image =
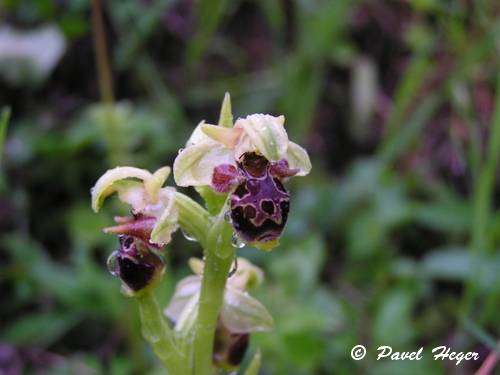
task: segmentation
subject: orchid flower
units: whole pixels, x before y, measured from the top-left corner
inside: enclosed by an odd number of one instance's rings
[[[149,245],[160,247],[170,242],[172,233],[178,228],[177,220],[178,214],[174,199],[175,189],[169,187],[161,188],[170,173],[170,167],[162,167],[152,174],[146,170],[132,167],[119,167],[109,170],[101,176],[91,191],[92,199],[92,207],[95,212],[99,210],[105,199],[113,193],[117,192],[120,200],[130,205],[133,217],[115,218],[119,225],[105,229],[106,233],[130,235],[139,238]]]
[[[188,141],[185,149],[180,152],[174,163],[174,178],[179,186],[211,186],[216,193],[231,193],[230,201],[232,225],[241,240],[264,250],[270,250],[276,246],[286,223],[289,210],[289,194],[282,183],[283,179],[293,176],[303,176],[309,173],[311,165],[307,152],[297,144],[289,141],[284,126],[284,116],[275,117],[270,115],[256,114],[237,120],[233,128],[199,123]]]
[[[214,363],[220,367],[236,367],[241,360],[248,342],[248,335],[252,332],[270,331],[273,327],[273,320],[265,307],[245,291],[249,288],[253,288],[261,284],[263,280],[263,271],[243,258],[237,258],[237,269],[227,282],[218,321],[214,346]],[[189,264],[195,275],[189,276],[183,279],[178,283],[169,305],[165,310],[165,315],[175,323],[175,330],[184,331],[188,325],[196,319],[204,264],[200,259],[191,258]]]
[[[273,320],[263,305],[246,292],[246,288],[258,286],[263,280],[263,274],[261,270],[243,258],[237,258],[238,270],[228,279],[224,296],[224,301],[221,310],[220,317],[223,324],[233,333],[246,333],[258,331],[268,331],[272,329],[273,325]],[[203,261],[197,259],[191,258],[189,262],[191,269],[195,274],[182,279],[177,285],[176,289],[168,307],[166,308],[165,313],[170,319],[176,323],[176,329],[181,329],[182,321],[188,314],[187,308],[192,308],[196,305],[199,298],[199,293],[201,285],[201,278],[203,271]]]

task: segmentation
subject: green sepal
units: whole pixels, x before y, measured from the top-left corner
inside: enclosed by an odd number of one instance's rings
[[[204,199],[207,211],[212,215],[216,215],[220,211],[224,204],[227,198],[227,194],[222,194],[214,192],[209,186],[197,186],[196,190],[200,196]]]

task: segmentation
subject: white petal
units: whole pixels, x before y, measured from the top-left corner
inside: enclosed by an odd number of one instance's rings
[[[287,152],[285,158],[288,161],[290,168],[298,168],[299,170],[296,176],[303,176],[307,175],[310,171],[312,167],[307,151],[303,148],[297,144],[293,142],[289,142]]]
[[[132,167],[118,167],[109,170],[102,175],[91,190],[92,202],[92,208],[96,213],[100,208],[105,198],[116,191],[114,184],[116,182],[124,179],[133,178],[144,180],[148,179],[152,174],[146,170]]]
[[[144,184],[137,181],[124,180],[115,182],[113,186],[118,193],[120,201],[121,201],[130,205],[135,213],[142,213],[149,204],[150,204],[149,197],[144,187]]]
[[[272,329],[274,324],[273,319],[265,307],[258,301],[247,293],[228,286],[225,292],[224,302],[221,309],[221,318],[224,325],[233,333],[246,333],[258,331],[268,331]]]
[[[198,312],[199,292],[191,297],[187,302],[184,307],[175,324],[175,330],[181,333],[181,338],[186,339],[191,336],[192,338],[193,329],[196,323]]]
[[[174,194],[175,190],[171,188],[165,188],[161,190],[160,195],[161,214],[159,216],[153,210],[156,210],[156,206],[152,209],[152,207],[146,207],[144,213],[158,218],[158,219],[152,231],[150,241],[153,243],[160,245],[164,245],[170,242],[172,233],[178,229],[178,210],[175,204]]]
[[[256,151],[256,148],[252,143],[249,136],[245,133],[242,133],[244,134],[240,137],[239,141],[235,147],[234,151],[235,159],[239,161],[240,156],[247,152],[252,152]]]
[[[270,161],[276,161],[284,157],[288,146],[288,137],[284,127],[284,116],[275,117],[270,115],[259,114],[255,114],[246,117],[245,119],[238,119],[235,125],[236,128],[242,127],[250,139],[255,148]]]
[[[263,271],[259,268],[246,259],[238,256],[237,261],[238,266],[236,272],[232,277],[228,279],[228,285],[234,288],[241,290],[251,289],[260,285],[261,285],[264,279],[264,275]]]
[[[192,133],[190,137],[186,143],[186,147],[188,147],[199,143],[204,140],[209,139],[209,138],[202,130],[202,126],[206,123],[203,119],[195,128]]]
[[[210,185],[212,180],[213,169],[220,164],[235,164],[234,156],[231,150],[216,142],[210,139],[206,139],[195,145],[186,148],[177,156],[173,167],[176,184],[180,186],[197,186]]]
[[[174,293],[168,306],[164,312],[167,317],[173,321],[176,322],[187,304],[191,298],[199,292],[201,287],[201,276],[188,276],[180,281],[177,285]]]

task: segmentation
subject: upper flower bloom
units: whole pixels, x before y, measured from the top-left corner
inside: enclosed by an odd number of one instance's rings
[[[119,225],[106,229],[108,233],[129,235],[140,239],[145,242],[156,247],[160,247],[170,242],[172,233],[178,228],[177,220],[178,214],[174,197],[175,189],[169,187],[161,188],[170,173],[170,167],[162,167],[152,174],[146,170],[132,167],[118,167],[107,171],[102,175],[91,190],[92,202],[92,208],[97,213],[106,197],[117,191],[120,200],[131,206],[133,217],[127,218],[116,218]]]
[[[270,250],[276,246],[287,221],[289,206],[289,194],[281,182],[283,178],[294,176],[303,176],[309,173],[311,165],[307,152],[303,148],[289,140],[284,127],[284,117],[259,114],[254,114],[242,119],[238,119],[233,127],[226,121],[223,126],[208,125],[202,122],[197,126],[187,143],[187,147],[180,152],[174,163],[174,178],[179,186],[210,186],[215,192],[222,193],[231,192],[230,203],[232,225],[241,240],[263,250]]]
[[[311,162],[305,149],[293,142],[289,141],[284,125],[284,116],[276,117],[264,114],[252,114],[243,119],[238,119],[232,128],[206,124],[202,122],[196,127],[186,145],[185,149],[180,152],[174,163],[174,177],[178,186],[197,186],[212,185],[213,173],[215,168],[220,165],[233,165],[236,169],[237,163],[243,154],[250,152],[254,152],[261,155],[271,162],[278,162],[284,160],[288,163],[288,167],[295,171],[295,175],[302,176],[307,175],[311,168]]]

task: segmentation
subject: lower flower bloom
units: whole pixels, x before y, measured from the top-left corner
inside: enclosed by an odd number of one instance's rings
[[[215,333],[213,356],[213,362],[214,366],[230,371],[238,368],[244,357],[249,344],[250,335],[247,333],[232,333],[219,319]]]
[[[155,284],[162,276],[165,269],[165,265],[162,259],[152,251],[150,247],[139,238],[127,235],[119,235],[119,249],[112,253],[108,260],[108,267],[111,273],[121,279],[122,283],[122,290],[126,295],[133,296],[142,292]]]
[[[215,334],[213,362],[216,366],[230,370],[234,369],[239,366],[247,348],[250,333],[268,331],[273,328],[273,320],[265,307],[257,300],[249,295],[245,290],[260,285],[263,279],[263,274],[261,270],[243,258],[238,258],[238,268],[228,280],[226,287]],[[185,323],[195,321],[201,286],[201,276],[204,265],[202,261],[194,258],[189,262],[192,269],[195,274],[182,279],[177,285],[173,296],[168,306],[165,310],[165,314],[175,325],[175,329],[183,327]]]

